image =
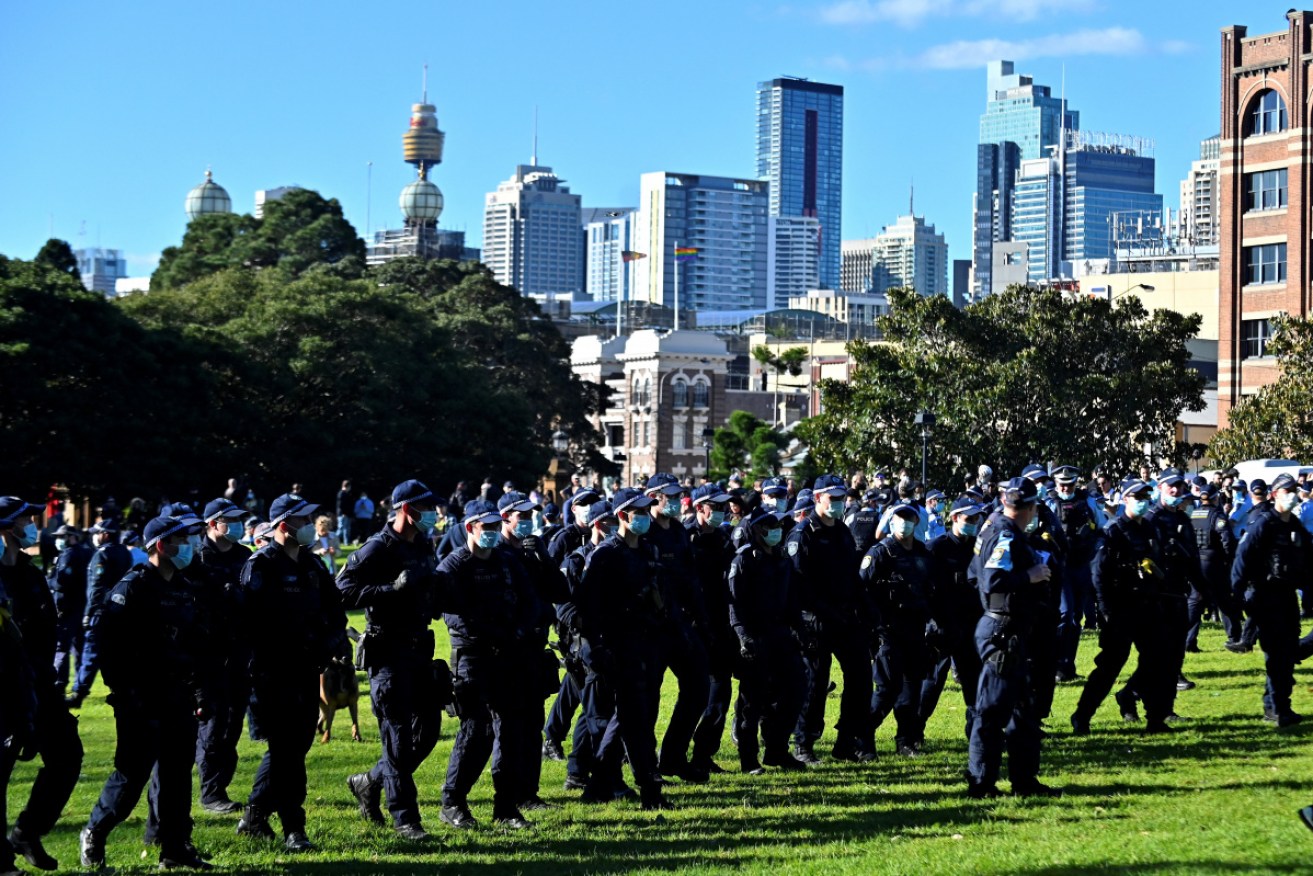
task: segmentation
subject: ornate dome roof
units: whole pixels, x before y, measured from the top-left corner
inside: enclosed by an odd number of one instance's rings
[[[231,198],[223,187],[212,181],[212,173],[207,168],[205,181],[189,191],[185,201],[185,208],[190,220],[202,214],[219,213],[232,213],[232,207]]]

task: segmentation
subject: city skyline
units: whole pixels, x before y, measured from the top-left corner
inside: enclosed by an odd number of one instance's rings
[[[511,52],[485,53],[475,35],[505,21],[508,10],[445,9],[442,24],[414,37],[412,22],[374,18],[343,24],[350,6],[329,4],[313,17],[282,9],[267,10],[260,32],[247,29],[240,13],[212,21],[202,14],[149,3],[109,17],[88,4],[59,12],[33,7],[12,12],[0,40],[0,109],[17,135],[0,144],[0,254],[30,258],[52,232],[75,246],[123,249],[132,275],[147,274],[158,251],[179,241],[187,223],[181,201],[210,166],[240,212],[253,211],[255,190],[295,184],[338,198],[362,237],[399,223],[394,194],[413,176],[396,158],[397,117],[420,97],[422,63],[430,62],[429,99],[449,140],[443,170],[444,228],[467,231],[470,245],[481,246],[483,196],[532,152],[534,106],[538,107],[539,160],[554,167],[586,206],[637,204],[641,174],[669,166],[689,173],[754,176],[756,85],[791,74],[845,87],[842,237],[868,238],[903,212],[909,185],[915,184],[917,209],[945,234],[953,258],[969,256],[978,118],[984,106],[985,62],[1004,58],[1067,97],[1096,129],[1143,135],[1157,140],[1157,190],[1171,202],[1203,139],[1216,132],[1217,42],[1221,28],[1239,18],[1280,23],[1282,9],[1237,14],[1233,4],[1196,3],[1189,18],[1127,3],[1048,0],[885,0],[705,9],[699,30],[733,35],[709,53],[681,45],[642,65],[629,61],[635,51],[656,51],[665,43],[639,26],[641,14],[620,9],[602,21],[568,8],[537,26],[498,36]],[[614,62],[597,59],[597,48],[622,44]],[[213,50],[196,52],[198,32]]]

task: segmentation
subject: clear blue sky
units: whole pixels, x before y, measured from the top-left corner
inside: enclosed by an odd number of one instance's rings
[[[0,19],[0,253],[29,259],[49,235],[127,251],[132,275],[149,273],[160,250],[182,239],[185,195],[210,166],[240,211],[252,210],[254,190],[295,183],[338,198],[363,236],[370,199],[373,228],[398,225],[397,193],[413,174],[400,155],[410,104],[419,99],[422,63],[430,64],[429,94],[448,139],[444,161],[432,176],[446,196],[442,226],[468,230],[471,244],[480,244],[483,196],[530,157],[534,106],[539,108],[539,155],[591,206],[635,205],[640,173],[661,169],[727,175],[754,174],[755,82],[787,73],[842,84],[846,90],[843,237],[871,236],[907,210],[909,185],[915,179],[917,211],[947,234],[951,258],[969,258],[975,143],[984,100],[984,62],[1002,56],[1058,92],[1065,68],[1066,93],[1084,128],[1155,138],[1158,189],[1174,207],[1178,184],[1203,139],[1218,130],[1219,28],[1245,23],[1253,34],[1284,30],[1287,4],[1131,2],[1127,0],[844,0],[703,3],[684,6],[590,2],[379,3],[301,2],[195,4],[144,2],[9,3]],[[366,198],[368,161],[373,161],[373,199]]]

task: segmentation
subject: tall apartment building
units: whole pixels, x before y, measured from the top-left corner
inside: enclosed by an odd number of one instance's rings
[[[74,253],[83,285],[90,291],[96,291],[109,296],[116,295],[116,283],[118,279],[127,277],[126,262],[122,251],[97,247],[77,249]]]
[[[1229,410],[1242,398],[1275,379],[1279,373],[1274,358],[1266,354],[1272,318],[1280,313],[1304,318],[1310,314],[1310,233],[1309,172],[1313,158],[1307,133],[1311,125],[1308,98],[1313,67],[1313,12],[1290,10],[1284,30],[1250,37],[1246,26],[1233,25],[1222,29],[1221,119],[1219,185],[1220,264],[1219,389],[1219,426],[1226,426]]]
[[[584,240],[584,291],[593,301],[615,301],[629,299],[630,272],[623,258],[624,251],[633,250],[632,239],[634,207],[617,208],[584,208],[581,216]]]
[[[550,167],[532,164],[517,166],[513,175],[486,196],[483,233],[483,262],[493,273],[498,282],[512,286],[523,294],[573,294],[582,291],[584,285],[581,229],[581,197],[571,193]]]
[[[694,258],[679,263],[678,302],[680,309],[711,310],[766,309],[768,296],[768,182],[762,181],[659,171],[641,175],[639,206],[634,216],[632,248],[648,257],[630,263],[633,299],[671,307],[675,306],[676,247],[697,250]]]
[[[1216,245],[1219,239],[1218,218],[1220,151],[1220,136],[1216,135],[1201,141],[1200,159],[1191,163],[1190,171],[1180,184],[1180,199],[1179,206],[1182,237],[1197,245]]]
[[[786,306],[790,298],[804,296],[810,291],[820,288],[821,230],[820,221],[813,217],[770,216],[768,220],[767,233],[767,292],[765,308],[771,310]]]
[[[820,285],[831,290],[839,285],[842,197],[843,117],[843,86],[785,77],[757,83],[756,161],[758,178],[769,181],[769,212],[771,216],[817,218],[820,228]]]
[[[843,242],[841,291],[849,295],[875,295],[883,309],[886,305],[886,293],[893,288],[912,288],[922,295],[948,295],[948,253],[944,236],[922,217],[904,214],[873,238]]]

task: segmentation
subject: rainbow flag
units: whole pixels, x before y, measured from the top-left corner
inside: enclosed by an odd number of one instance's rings
[[[698,248],[686,248],[676,247],[674,251],[675,260],[679,262],[685,262],[694,260],[698,255]]]
[[[647,254],[639,252],[626,250],[622,252],[622,262],[627,263],[647,257]]]

